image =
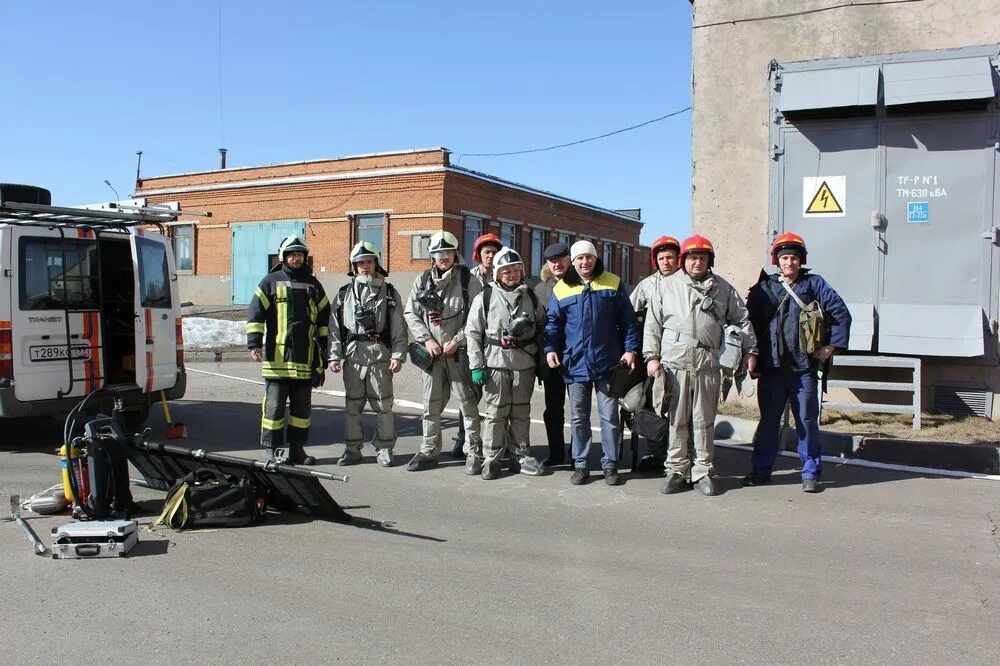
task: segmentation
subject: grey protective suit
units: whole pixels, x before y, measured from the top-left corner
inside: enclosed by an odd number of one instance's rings
[[[461,278],[462,264],[456,264],[442,275],[436,268],[429,269],[415,281],[404,311],[404,317],[415,340],[422,344],[432,338],[443,347],[450,340],[458,341],[460,350],[452,356],[436,358],[429,372],[422,372],[424,398],[423,437],[420,453],[436,458],[441,449],[441,414],[453,391],[458,397],[466,433],[465,454],[472,452],[481,457],[482,445],[478,404],[480,397],[479,388],[472,384],[466,348],[465,320],[469,304],[463,301]],[[440,313],[431,313],[416,297],[428,274],[444,304]],[[481,290],[480,283],[474,278],[469,280],[468,290],[470,303]]]
[[[493,273],[491,269],[487,269],[481,264],[477,264],[469,270],[472,275],[480,284],[481,287],[494,282]]]
[[[395,289],[380,276],[358,276],[339,294],[331,309],[330,336],[330,360],[342,360],[346,397],[345,440],[347,453],[360,455],[364,437],[361,415],[366,401],[377,416],[374,443],[376,450],[392,449],[396,442],[393,410],[393,380],[388,368],[390,359],[405,362],[408,342],[403,313],[403,306]],[[356,317],[360,308],[368,309],[374,316],[374,335],[370,335]],[[339,308],[341,293],[344,298]]]
[[[638,316],[641,312],[644,321],[651,302],[657,302],[660,298],[659,290],[662,284],[669,276],[665,276],[658,271],[642,279],[637,285],[630,296],[630,300]],[[664,401],[665,375],[661,373],[654,379],[651,389],[652,405],[659,413],[664,414],[666,410],[661,408]],[[663,460],[666,455],[666,441],[653,441],[647,440],[647,449],[649,454]]]
[[[661,281],[658,300],[650,303],[644,326],[643,354],[646,359],[660,358],[663,368],[670,426],[668,454],[665,467],[668,475],[678,474],[694,483],[712,471],[714,448],[714,424],[719,398],[721,370],[718,360],[724,327],[731,324],[741,327],[743,354],[756,353],[756,340],[744,301],[727,281],[711,272],[701,281],[696,281],[683,271],[679,271]],[[688,443],[689,431],[693,428],[694,458],[693,465]]]
[[[530,445],[529,441],[531,398],[534,388],[539,335],[544,326],[544,310],[539,302],[536,308],[528,287],[522,284],[509,291],[495,284],[489,287],[490,299],[488,312],[485,305],[486,289],[473,299],[466,327],[466,337],[470,368],[484,368],[485,374],[484,396],[486,417],[483,426],[483,456],[488,461],[499,461],[507,447],[508,431],[513,454],[520,460],[530,457]],[[501,341],[510,330],[512,320],[526,316],[532,324],[514,342],[513,346],[502,346]]]

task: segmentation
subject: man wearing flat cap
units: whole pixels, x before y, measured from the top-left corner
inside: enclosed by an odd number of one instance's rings
[[[566,385],[560,373],[552,371],[544,360],[538,364],[538,380],[544,386],[545,408],[543,416],[546,432],[549,451],[545,464],[549,466],[562,465],[566,459],[564,430],[565,422]],[[570,249],[565,243],[558,242],[546,247],[543,254],[545,262],[540,274],[541,280],[534,288],[537,301],[543,308],[547,308],[554,286],[565,274],[570,265]]]

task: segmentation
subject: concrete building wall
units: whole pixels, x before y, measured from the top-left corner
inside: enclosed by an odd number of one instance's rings
[[[717,248],[719,269],[744,290],[753,282],[767,259],[769,220],[769,63],[940,49],[996,43],[1000,38],[1000,14],[996,0],[928,0],[846,6],[839,0],[693,0],[692,91],[693,228],[713,240]],[[993,414],[1000,414],[1000,370],[979,360],[925,358],[922,385],[923,405],[931,404],[934,382],[981,384],[995,393]]]

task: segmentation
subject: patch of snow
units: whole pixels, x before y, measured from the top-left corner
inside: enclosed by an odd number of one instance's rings
[[[242,321],[233,321],[202,317],[186,317],[182,320],[184,348],[188,350],[224,349],[233,347],[246,348],[246,323]]]

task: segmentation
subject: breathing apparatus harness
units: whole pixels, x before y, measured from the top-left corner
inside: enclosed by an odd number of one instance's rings
[[[83,424],[83,435],[73,436],[79,429],[79,421],[89,403],[97,396],[105,397],[111,392],[104,388],[99,388],[86,396],[69,412],[64,423],[63,440],[66,444],[67,470],[64,480],[71,496],[74,517],[86,520],[99,520],[117,516],[128,518],[133,510],[133,501],[129,484],[128,468],[125,447],[132,444],[124,429],[121,399],[115,395],[111,417],[100,415]],[[145,439],[151,431],[147,429],[134,437]],[[81,463],[73,465],[78,458]]]

